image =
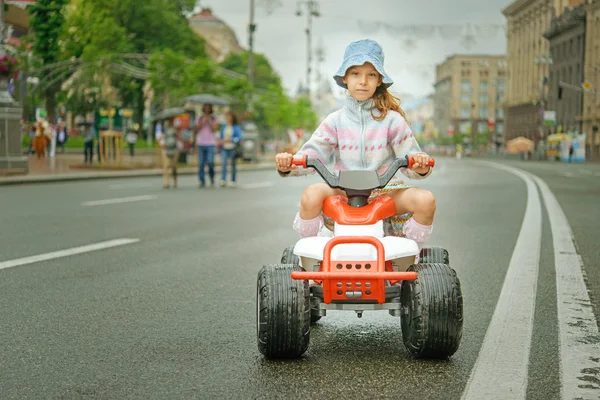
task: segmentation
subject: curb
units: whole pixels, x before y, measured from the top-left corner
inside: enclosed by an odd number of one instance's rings
[[[0,178],[0,186],[46,183],[64,182],[84,180],[90,180],[111,179],[162,176],[164,170],[160,169],[145,170],[100,172],[89,172],[40,175],[29,175]],[[274,164],[270,163],[268,164],[260,164],[244,166],[237,166],[237,172],[275,169]],[[197,168],[178,168],[178,175],[197,175]],[[215,174],[221,171],[220,167],[215,166]]]

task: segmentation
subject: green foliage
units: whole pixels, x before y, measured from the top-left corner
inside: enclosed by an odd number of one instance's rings
[[[267,90],[272,85],[281,86],[281,79],[277,73],[273,69],[268,60],[264,55],[254,53],[254,60],[255,67],[254,76],[254,86],[258,89]],[[229,54],[221,64],[222,67],[228,70],[236,72],[243,75],[247,75],[248,69],[248,51]]]

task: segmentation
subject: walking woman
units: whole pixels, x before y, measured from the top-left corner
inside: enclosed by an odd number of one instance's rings
[[[241,142],[242,138],[242,131],[235,114],[234,116],[229,110],[226,114],[226,123],[221,126],[219,143],[222,148],[221,153],[222,171],[220,184],[221,188],[227,185],[227,165],[230,159],[231,163],[231,180],[229,184],[230,187],[234,187],[236,183],[236,161],[235,148],[237,144]]]
[[[215,174],[214,169],[214,164],[216,144],[216,134],[218,127],[217,121],[213,114],[213,108],[211,104],[205,104],[203,107],[203,115],[197,118],[194,131],[196,131],[195,142],[198,152],[198,167],[199,187],[204,187],[206,182],[205,177],[205,167],[208,166],[208,173],[210,181],[210,185],[213,186]]]

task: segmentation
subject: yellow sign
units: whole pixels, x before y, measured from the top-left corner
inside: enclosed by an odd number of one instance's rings
[[[591,82],[590,82],[586,80],[582,85],[583,89],[586,91],[590,91],[592,89],[592,85]]]

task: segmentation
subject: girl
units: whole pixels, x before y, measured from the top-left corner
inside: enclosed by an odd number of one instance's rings
[[[221,156],[222,164],[222,171],[220,185],[222,187],[226,186],[227,178],[227,163],[230,158],[231,161],[231,167],[232,167],[230,187],[234,187],[236,180],[236,161],[235,152],[234,152],[236,144],[240,142],[242,138],[242,133],[241,128],[235,115],[230,112],[226,112],[226,123],[222,125],[220,132],[220,143],[222,146]]]
[[[383,69],[384,55],[381,45],[371,40],[361,40],[350,44],[346,49],[342,65],[334,77],[337,84],[350,92],[344,107],[326,117],[311,137],[295,155],[306,155],[326,163],[333,157],[333,174],[345,170],[377,170],[381,175],[395,159],[411,154],[415,160],[412,170],[400,169],[404,175],[412,179],[423,179],[432,172],[428,164],[430,157],[422,152],[405,118],[405,113],[400,107],[397,99],[387,91],[393,82]],[[394,199],[397,211],[396,218],[392,220],[395,233],[416,241],[421,249],[423,244],[431,235],[436,205],[433,195],[428,191],[407,186],[394,177],[386,189],[374,191],[374,195],[386,194]],[[325,198],[337,195],[345,195],[343,191],[330,188],[325,182],[307,186],[302,195],[300,209],[292,225],[301,237],[315,236],[323,226],[322,206]],[[310,172],[291,164],[293,155],[288,153],[278,153],[276,157],[276,166],[281,176],[304,175]]]

